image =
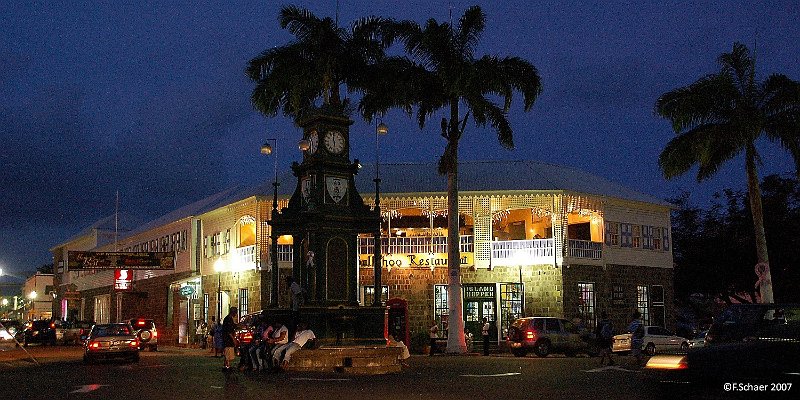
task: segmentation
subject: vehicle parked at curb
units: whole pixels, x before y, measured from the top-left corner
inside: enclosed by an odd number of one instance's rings
[[[800,336],[800,304],[788,304],[773,303],[769,304],[732,304],[716,317],[710,327],[706,336],[706,342],[708,346],[724,343],[759,340],[784,341],[796,341]]]
[[[125,358],[137,363],[140,359],[139,350],[139,340],[136,335],[136,331],[127,323],[113,323],[111,324],[99,324],[93,326],[84,345],[84,350],[83,361],[88,364],[93,363],[101,358]]]
[[[16,336],[24,329],[20,321],[16,320],[4,319],[0,320],[0,324],[3,328],[0,328],[0,341],[13,341]]]
[[[56,338],[55,331],[56,325],[53,320],[48,319],[46,320],[40,320],[30,321],[26,324],[24,329],[21,334],[22,338],[16,340],[22,342],[23,346],[27,346],[32,343],[37,343],[49,345],[56,345]]]
[[[705,339],[708,331],[706,330],[700,332],[693,338],[688,340],[689,348],[692,349],[696,348],[705,347],[706,344]]]
[[[562,353],[568,356],[573,356],[578,353],[585,353],[593,356],[598,354],[599,350],[594,335],[590,332],[582,331],[573,323],[567,320],[553,317],[526,317],[517,319],[509,328],[507,342],[512,354],[517,357],[524,357],[531,351],[541,358],[553,353]]]
[[[643,352],[650,356],[660,352],[675,352],[679,351],[686,352],[689,348],[689,344],[687,339],[676,335],[664,328],[659,326],[644,326],[644,334],[642,348]],[[612,352],[629,352],[631,348],[632,333],[626,333],[613,336]]]
[[[158,351],[158,332],[153,319],[139,318],[135,318],[128,321],[134,331],[134,335],[138,338],[140,350],[147,348],[151,351]]]
[[[86,336],[94,324],[93,322],[85,321],[57,321],[55,329],[56,342],[62,344],[81,344],[82,338]]]

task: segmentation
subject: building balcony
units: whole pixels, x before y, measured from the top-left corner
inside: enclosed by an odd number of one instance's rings
[[[555,247],[553,238],[547,239],[516,240],[496,241],[491,242],[491,262],[493,266],[514,266],[526,264],[552,264],[554,261]]]
[[[568,239],[568,256],[571,257],[598,260],[602,258],[602,253],[603,243],[583,240]]]

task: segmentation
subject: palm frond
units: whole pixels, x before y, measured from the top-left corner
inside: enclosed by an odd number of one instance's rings
[[[481,35],[485,29],[486,21],[486,16],[483,12],[480,7],[476,5],[469,8],[460,19],[456,32],[456,42],[460,49],[461,57],[468,59],[473,58],[473,53],[480,40]]]
[[[655,107],[655,114],[670,120],[676,133],[706,124],[720,122],[735,104],[740,95],[729,76],[722,74],[706,76],[686,87],[676,89],[662,95],[657,101]]]

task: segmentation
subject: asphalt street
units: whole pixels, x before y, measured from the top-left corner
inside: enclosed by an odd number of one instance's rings
[[[454,356],[450,355],[412,356],[409,367],[397,374],[360,376],[343,373],[318,374],[314,373],[240,373],[224,374],[221,370],[222,359],[212,357],[206,350],[164,347],[158,352],[142,352],[140,363],[106,362],[96,365],[84,365],[81,360],[81,348],[76,346],[32,346],[28,349],[37,362],[26,359],[22,349],[12,346],[0,346],[0,387],[4,391],[1,398],[26,399],[238,399],[292,398],[313,399],[471,399],[636,399],[696,397],[679,387],[661,385],[646,378],[641,370],[624,367],[632,361],[627,357],[617,357],[618,366],[600,368],[597,358],[552,356],[516,358],[507,354]],[[721,391],[703,398],[728,398]]]

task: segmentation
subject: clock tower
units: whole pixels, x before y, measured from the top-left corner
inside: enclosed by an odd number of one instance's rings
[[[298,183],[288,205],[269,222],[277,235],[291,235],[293,239],[293,266],[292,275],[307,291],[307,305],[323,307],[358,304],[358,235],[362,233],[372,234],[379,229],[379,214],[366,205],[356,188],[354,177],[358,172],[358,160],[350,162],[350,142],[349,127],[354,122],[343,116],[316,114],[299,122],[307,148],[304,152],[302,163],[293,162],[292,169]]]

